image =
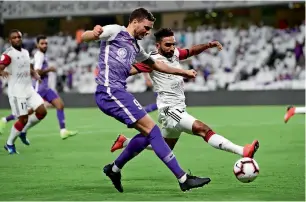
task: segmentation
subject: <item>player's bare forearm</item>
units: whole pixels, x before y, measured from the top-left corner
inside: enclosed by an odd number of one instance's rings
[[[50,72],[55,72],[55,68],[51,67],[50,67],[48,68],[47,68],[43,70],[37,70],[37,73],[41,76],[45,76]]]
[[[129,73],[131,75],[135,75],[140,73],[142,72],[140,72],[133,66],[131,66],[131,69]]]
[[[5,65],[1,64],[0,67],[0,72],[5,71],[3,70],[7,67]]]
[[[175,75],[186,76],[186,71],[182,69],[174,68],[169,67],[169,66],[162,62],[157,60],[155,61],[151,60],[153,59],[149,59],[143,62],[144,63],[148,65],[154,70],[164,73],[171,74]]]
[[[94,41],[99,39],[100,38],[94,35],[94,31],[90,30],[92,31],[85,31],[82,35],[81,37],[83,42],[87,42]]]
[[[34,66],[30,65],[30,73],[32,77],[36,74],[36,72],[33,67]]]
[[[210,43],[206,43],[208,44],[203,44],[195,45],[190,48],[189,49],[189,55],[190,57],[196,55],[197,55],[208,49],[212,47]]]
[[[189,50],[189,57],[196,55],[197,55],[210,48],[216,47],[220,50],[218,51],[222,50],[222,46],[218,41],[214,41],[212,42],[208,42],[210,43],[196,45],[192,46]]]

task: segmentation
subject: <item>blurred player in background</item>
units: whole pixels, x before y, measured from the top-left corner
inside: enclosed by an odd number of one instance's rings
[[[33,81],[33,85],[35,89],[42,98],[46,101],[52,104],[57,110],[57,116],[59,124],[60,130],[60,135],[63,140],[69,137],[77,134],[77,131],[70,131],[66,129],[64,108],[64,104],[62,100],[55,91],[49,88],[48,81],[48,73],[57,71],[54,67],[49,67],[47,58],[46,53],[48,46],[47,38],[43,35],[39,35],[36,40],[38,49],[34,55],[34,60],[33,58],[32,64],[34,68],[42,78],[42,82],[38,83],[37,81]],[[3,131],[7,122],[14,119],[14,115],[10,115],[4,118],[0,122],[0,133]],[[26,136],[26,131],[20,134],[21,139],[24,144],[29,145],[30,143]]]
[[[244,157],[254,158],[253,157],[259,146],[259,143],[256,139],[252,144],[248,144],[244,147],[237,145],[220,135],[215,133],[211,128],[199,120],[187,113],[186,108],[184,90],[184,84],[183,77],[173,75],[169,75],[152,70],[144,64],[135,64],[136,68],[140,71],[149,71],[153,82],[154,90],[158,93],[157,102],[159,113],[159,121],[162,126],[162,133],[165,140],[171,149],[173,149],[177,142],[182,132],[202,137],[208,144],[215,148],[234,153]],[[154,34],[156,38],[156,44],[158,52],[152,53],[151,55],[155,61],[161,61],[175,69],[182,69],[179,60],[183,60],[195,55],[197,55],[209,48],[216,47],[220,50],[222,50],[222,45],[216,41],[211,42],[208,44],[195,45],[189,49],[182,49],[176,48],[176,42],[173,31],[168,28],[162,28]],[[130,140],[123,135],[119,135],[119,136],[111,148],[111,153],[128,145]]]
[[[179,165],[173,153],[162,137],[160,129],[142,107],[132,94],[126,91],[126,80],[130,73],[132,64],[136,61],[145,63],[155,70],[167,73],[194,78],[197,72],[191,70],[173,69],[161,62],[153,60],[136,41],[142,39],[149,34],[155,21],[154,16],[150,12],[143,8],[138,8],[131,13],[128,27],[116,25],[109,25],[102,27],[98,25],[92,30],[84,32],[82,38],[84,42],[101,40],[100,46],[99,63],[99,73],[96,79],[98,85],[95,95],[96,102],[101,111],[110,116],[127,125],[128,127],[137,129],[140,133],[131,139],[130,143],[114,162],[104,167],[103,171],[111,180],[115,187],[119,192],[123,192],[123,188],[121,182],[121,170],[125,164],[136,156],[141,152],[150,144],[158,157],[162,160],[177,178],[182,191],[204,186],[210,182],[210,178],[200,178],[186,174]]]
[[[0,64],[0,75],[5,78],[8,78],[8,96],[13,116],[17,117],[17,121],[15,123],[12,127],[11,132],[6,143],[4,147],[10,154],[17,154],[16,148],[14,143],[16,139],[21,133],[25,131],[32,126],[36,124],[46,116],[47,112],[45,107],[44,102],[40,95],[35,91],[32,85],[32,81],[31,76],[35,78],[35,80],[39,81],[40,77],[34,69],[30,65],[30,59],[29,52],[22,48],[22,35],[20,31],[16,30],[12,30],[9,34],[9,41],[11,45],[6,51],[2,54]],[[34,113],[30,116],[28,116],[28,108],[32,108]]]
[[[284,117],[284,122],[287,123],[291,117],[292,117],[296,114],[305,114],[306,112],[306,107],[299,107],[289,106],[287,109],[287,111]]]

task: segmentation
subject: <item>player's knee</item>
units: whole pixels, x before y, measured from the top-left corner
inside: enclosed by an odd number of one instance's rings
[[[28,116],[21,116],[19,117],[17,122],[18,122],[23,125],[26,125],[28,121]]]
[[[40,107],[36,112],[35,114],[37,118],[37,119],[41,120],[45,118],[47,114],[47,111],[45,107]]]
[[[211,128],[205,124],[197,120],[193,125],[192,129],[194,134],[199,135],[203,137],[205,137],[206,133],[211,130]]]

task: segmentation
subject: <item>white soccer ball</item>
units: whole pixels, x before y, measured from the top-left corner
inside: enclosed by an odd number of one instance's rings
[[[247,157],[239,159],[234,165],[234,169],[233,170],[235,175],[238,180],[244,183],[249,183],[255,180],[259,173],[259,168],[258,164],[255,160],[251,158],[250,158]]]

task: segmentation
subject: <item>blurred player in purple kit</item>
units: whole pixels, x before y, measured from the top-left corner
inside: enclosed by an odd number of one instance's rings
[[[137,41],[142,39],[149,34],[155,21],[154,17],[150,12],[143,8],[138,8],[131,13],[129,20],[129,24],[127,27],[116,25],[107,25],[103,27],[99,25],[95,26],[93,30],[84,32],[81,39],[86,42],[100,40],[99,69],[99,73],[96,79],[98,85],[95,95],[96,102],[101,111],[110,116],[127,125],[128,127],[137,129],[140,133],[133,138],[128,145],[114,162],[105,166],[103,171],[111,180],[116,189],[120,192],[124,192],[121,182],[121,170],[125,164],[136,156],[141,152],[150,144],[156,154],[167,166],[178,179],[181,190],[184,191],[203,186],[210,182],[210,178],[202,178],[186,174],[180,167],[175,156],[169,147],[165,142],[162,136],[159,128],[131,93],[126,91],[126,78],[135,70],[131,65],[137,62],[142,62],[148,65],[153,69],[161,72],[193,78],[197,75],[194,70],[187,70],[171,68],[159,61],[155,61],[138,45]]]
[[[60,135],[63,140],[69,137],[77,134],[77,131],[70,131],[66,129],[65,124],[64,104],[60,97],[48,86],[48,73],[57,71],[54,67],[49,67],[47,58],[46,53],[48,46],[47,38],[43,35],[39,35],[36,40],[38,49],[34,55],[32,62],[33,67],[38,73],[42,77],[42,82],[40,83],[37,81],[33,80],[33,84],[34,88],[43,99],[48,102],[52,104],[57,110],[57,117],[59,122],[60,130]],[[3,118],[0,122],[0,134],[3,130],[7,122],[16,118],[12,115],[8,115],[10,116]],[[20,138],[24,144],[29,145],[30,143],[26,137],[26,133],[29,128],[25,128],[20,135]],[[34,111],[30,108],[29,112],[30,114]]]

